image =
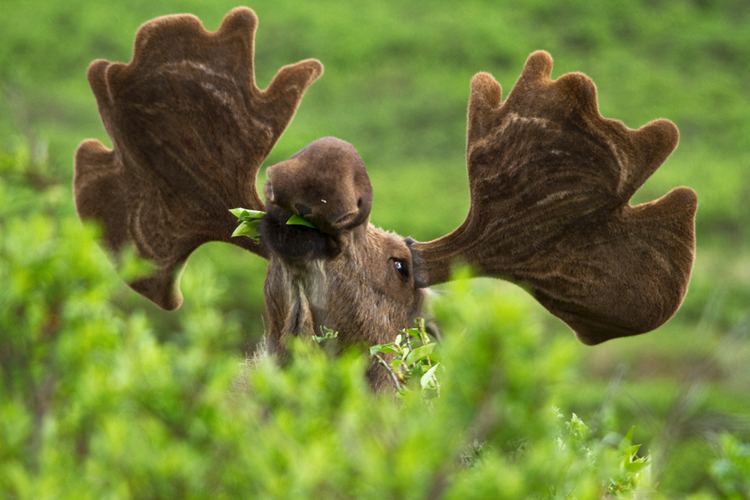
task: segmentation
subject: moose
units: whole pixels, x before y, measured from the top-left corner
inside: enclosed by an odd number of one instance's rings
[[[510,94],[503,101],[501,87],[489,73],[476,73],[470,87],[466,156],[471,204],[463,225],[434,241],[420,242],[377,228],[369,222],[374,193],[363,161],[351,144],[334,137],[320,138],[286,160],[268,167],[263,202],[255,188],[256,177],[261,165],[292,118],[306,89],[323,73],[322,64],[313,58],[280,68],[265,91],[257,88],[254,76],[254,35],[258,20],[252,10],[238,7],[228,14],[213,34],[193,15],[165,16],[145,23],[136,34],[132,61],[127,64],[96,60],[89,66],[88,79],[113,146],[111,150],[95,140],[82,141],[75,155],[74,197],[80,217],[102,226],[104,245],[115,255],[128,245],[154,265],[149,275],[129,283],[132,288],[166,310],[181,306],[180,273],[190,253],[207,241],[226,241],[269,260],[264,292],[267,348],[274,355],[283,356],[286,337],[312,335],[324,326],[338,332],[342,345],[385,343],[420,316],[428,287],[451,280],[451,268],[460,262],[469,265],[480,275],[504,279],[520,285],[588,345],[653,330],[672,317],[685,296],[694,258],[696,195],[690,188],[676,188],[657,200],[631,207],[628,200],[678,145],[678,130],[672,122],[660,118],[636,130],[599,114],[594,82],[579,72],[551,79],[552,60],[548,52],[532,52]],[[263,211],[259,240],[231,237],[236,221],[229,210],[237,206]],[[387,381],[375,364],[367,375],[377,388]],[[303,216],[313,227],[285,224],[293,215]]]

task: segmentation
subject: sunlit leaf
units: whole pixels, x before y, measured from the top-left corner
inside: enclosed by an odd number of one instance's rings
[[[287,225],[297,225],[304,226],[312,228],[317,228],[310,221],[301,216],[297,214],[292,214],[286,222]]]
[[[234,231],[231,236],[234,237],[245,236],[251,239],[256,240],[260,238],[258,225],[259,225],[258,219],[253,221],[245,222],[241,222]]]
[[[241,221],[246,222],[253,221],[261,219],[265,216],[266,212],[262,211],[242,208],[234,208],[229,210],[233,215]]]

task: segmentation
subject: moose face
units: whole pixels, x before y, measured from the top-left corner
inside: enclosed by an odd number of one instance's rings
[[[268,180],[265,186],[267,216],[262,226],[263,239],[270,251],[290,261],[305,259],[333,257],[340,252],[346,234],[359,226],[367,224],[372,204],[372,188],[362,160],[353,146],[342,140],[330,137],[317,140],[287,160],[268,168]],[[304,226],[285,224],[289,217],[294,214],[302,216],[314,225],[315,229]]]
[[[288,335],[316,334],[323,326],[336,330],[343,344],[359,342],[374,343],[387,341],[393,332],[410,326],[421,308],[424,293],[415,280],[414,261],[408,240],[370,225],[369,216],[372,203],[372,189],[362,160],[350,144],[336,138],[325,138],[314,142],[288,160],[270,167],[265,188],[267,214],[261,223],[261,237],[271,256],[265,291],[267,304],[268,346],[272,352],[283,353],[283,338]],[[317,227],[287,225],[286,221],[293,214],[302,215]]]

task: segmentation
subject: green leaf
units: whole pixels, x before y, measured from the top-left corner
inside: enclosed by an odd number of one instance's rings
[[[426,372],[420,379],[420,386],[424,389],[434,389],[438,387],[438,382],[436,376],[436,372],[441,363],[437,363]]]
[[[308,227],[313,228],[317,228],[312,223],[303,217],[294,213],[286,222],[287,225],[299,225]]]
[[[380,353],[389,354],[397,353],[397,350],[390,344],[379,344],[370,347],[370,354],[372,355]]]
[[[416,339],[420,339],[420,330],[417,328],[409,328],[407,329],[401,330],[406,333],[411,337]]]
[[[414,348],[406,357],[406,362],[409,366],[415,364],[424,359],[430,359],[436,345],[435,343],[431,343]]]
[[[337,339],[339,334],[338,331],[333,330],[322,325],[320,328],[321,335],[313,335],[313,339],[316,343],[321,344],[331,340]]]
[[[265,211],[254,210],[242,208],[235,208],[229,209],[230,213],[231,213],[242,222],[249,222],[258,220],[262,219],[265,215]]]
[[[260,237],[258,227],[259,223],[258,219],[253,221],[245,222],[246,221],[241,222],[234,231],[231,236],[234,237],[245,236],[251,239],[255,240],[259,240]]]

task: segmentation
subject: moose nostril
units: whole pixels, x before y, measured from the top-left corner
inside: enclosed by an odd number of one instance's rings
[[[356,211],[352,211],[337,217],[335,220],[334,224],[339,225],[337,226],[345,225],[349,223],[354,219],[355,219],[358,214],[358,212]]]
[[[298,203],[293,206],[299,215],[304,217],[310,214],[312,211],[309,206],[299,203]]]

